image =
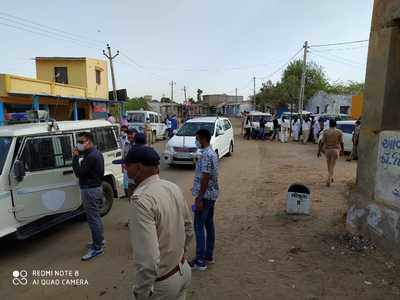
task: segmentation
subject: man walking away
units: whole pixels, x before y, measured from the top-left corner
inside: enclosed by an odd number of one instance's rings
[[[104,175],[104,160],[103,156],[96,148],[93,143],[93,135],[87,132],[79,134],[77,147],[73,152],[73,160],[72,164],[75,175],[79,178],[79,182],[83,207],[86,213],[87,220],[92,234],[92,242],[87,253],[82,258],[83,262],[89,260],[99,255],[103,254],[104,241],[103,226],[99,210],[103,197],[102,182]],[[79,165],[79,157],[80,153],[83,153],[83,159]]]
[[[344,147],[343,139],[343,135],[342,131],[336,128],[336,120],[330,120],[330,128],[323,131],[323,136],[321,141],[319,144],[318,157],[321,157],[322,148],[326,149],[325,150],[325,155],[327,160],[328,174],[327,186],[329,187],[334,181],[334,170],[336,162],[340,155],[343,151]]]
[[[266,118],[263,116],[262,116],[259,123],[260,129],[260,134],[259,138],[262,140],[266,139],[265,138],[266,132],[265,134]]]
[[[281,142],[283,143],[287,143],[288,141],[290,129],[290,121],[285,118],[287,117],[283,116],[282,115],[281,124]]]
[[[273,134],[271,140],[274,141],[275,139],[279,140],[279,135],[280,127],[277,115],[275,113],[273,120]]]
[[[169,300],[184,300],[191,280],[191,270],[184,256],[193,237],[193,229],[190,210],[179,187],[173,183],[159,178],[159,164],[160,158],[155,150],[145,146],[129,152],[125,160],[129,177],[134,180],[137,185],[134,193],[131,198],[129,210],[130,220],[129,224],[136,272],[135,281],[133,292],[135,299],[140,300],[144,299]]]
[[[357,120],[355,126],[352,137],[352,141],[353,145],[352,151],[347,161],[357,160],[358,158],[358,150],[359,138],[361,126],[361,121],[359,120]]]
[[[207,264],[214,264],[214,258],[213,256],[215,240],[214,215],[214,206],[219,194],[218,175],[218,156],[212,149],[210,145],[211,135],[209,131],[205,129],[200,129],[196,135],[196,143],[201,152],[200,158],[197,162],[192,194],[195,198],[195,209],[194,224],[196,240],[196,257],[190,264],[192,268],[202,271],[207,270]]]

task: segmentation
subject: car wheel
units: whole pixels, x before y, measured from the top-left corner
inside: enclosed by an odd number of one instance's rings
[[[215,154],[216,153],[218,158],[220,158],[219,155],[218,150],[215,150]]]
[[[228,154],[226,155],[229,157],[233,155],[234,149],[233,141],[231,141]]]
[[[112,187],[108,182],[104,182],[102,183],[103,193],[102,202],[100,208],[99,207],[100,214],[102,217],[108,214],[112,207],[114,199],[114,192]]]

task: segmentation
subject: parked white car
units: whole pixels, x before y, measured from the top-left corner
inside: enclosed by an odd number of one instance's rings
[[[145,111],[139,110],[135,111],[126,111],[127,120],[130,128],[134,128],[140,132],[144,133],[144,123],[149,118],[153,136],[153,140],[159,140],[164,139],[168,136],[167,132],[167,128],[165,123],[163,123],[163,117],[158,113],[151,111]]]
[[[100,210],[102,216],[106,215],[111,209],[114,198],[122,194],[122,187],[123,177],[120,166],[113,165],[112,161],[122,156],[117,141],[118,126],[103,120],[95,120],[91,121],[75,121],[52,123],[36,123],[4,126],[0,126],[0,237],[13,234],[19,239],[23,239],[46,229],[54,225],[79,215],[83,213],[78,181],[72,169],[72,149],[76,145],[78,133],[89,131],[93,133],[95,143],[104,156],[105,164],[105,175],[103,179],[103,201]]]
[[[194,164],[199,154],[199,150],[196,146],[196,132],[201,129],[205,129],[209,130],[212,136],[210,143],[212,148],[218,155],[221,158],[226,155],[230,155],[233,153],[234,145],[234,134],[232,124],[228,118],[218,117],[202,117],[188,120],[167,143],[165,151],[163,156],[166,162],[171,165],[176,164]]]
[[[344,151],[347,152],[352,152],[353,146],[352,138],[354,130],[356,125],[356,121],[355,120],[352,120],[348,121],[338,121],[337,124],[337,129],[341,130],[343,133],[344,147]]]

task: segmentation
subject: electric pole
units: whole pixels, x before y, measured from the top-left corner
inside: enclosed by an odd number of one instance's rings
[[[238,101],[237,96],[238,98],[237,93],[238,89],[236,87],[235,90],[235,101],[237,102]]]
[[[302,71],[301,83],[299,99],[299,108],[298,108],[301,120],[302,123],[303,118],[303,114],[304,98],[305,90],[306,70],[307,61],[308,45],[308,41],[306,41],[303,46],[304,50],[303,66]]]
[[[119,55],[119,50],[117,50],[117,52],[113,57],[111,50],[111,48],[108,43],[107,45],[108,55],[104,49],[103,51],[103,55],[109,59],[110,65],[111,75],[112,79],[113,91],[113,99],[114,101],[118,101],[117,96],[116,86],[115,79],[113,64],[113,60]]]
[[[176,85],[176,81],[175,83],[172,79],[171,82],[169,84],[171,87],[171,99],[172,103],[174,99],[174,85]]]
[[[256,110],[256,77],[253,77],[253,95],[254,107],[255,112]]]
[[[187,96],[186,92],[187,92],[186,86],[185,85],[183,89],[184,93],[185,104],[187,104]]]

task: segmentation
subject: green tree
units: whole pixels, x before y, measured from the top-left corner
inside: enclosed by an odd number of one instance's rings
[[[150,106],[147,100],[143,97],[138,97],[140,98],[130,98],[125,102],[124,107],[125,110],[138,110],[142,109],[145,110],[149,110],[150,108]]]
[[[364,83],[357,82],[353,81],[350,81],[346,83],[340,83],[342,82],[330,84],[326,92],[329,93],[334,94],[351,95],[358,94],[362,94],[364,90]]]

